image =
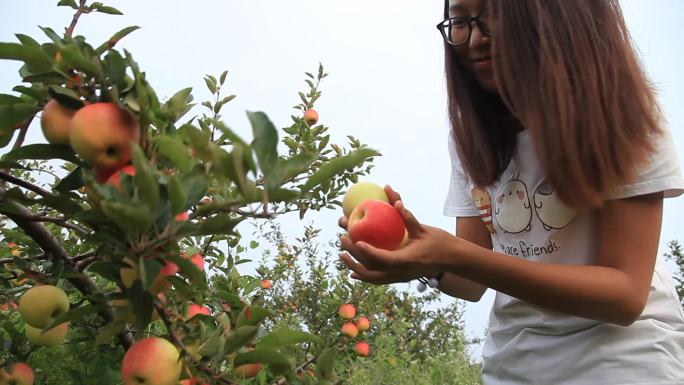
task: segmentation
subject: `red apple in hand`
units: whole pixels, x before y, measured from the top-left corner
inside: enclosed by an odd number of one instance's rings
[[[393,206],[383,201],[370,199],[362,203],[355,208],[350,215],[348,225],[348,232],[351,239],[354,243],[361,241],[365,242],[377,248],[388,250],[396,250],[402,242],[405,234],[405,229],[403,219]]]

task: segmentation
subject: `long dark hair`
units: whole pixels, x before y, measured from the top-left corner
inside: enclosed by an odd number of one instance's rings
[[[491,13],[496,14],[496,36],[492,37],[492,52],[498,95],[485,91],[457,57],[452,47],[445,43],[445,63],[450,121],[457,143],[457,150],[466,173],[477,185],[488,186],[497,181],[509,163],[515,146],[515,132],[505,119],[516,119],[529,133],[545,176],[564,201],[576,207],[595,207],[601,205],[606,195],[634,178],[639,167],[645,163],[654,149],[653,138],[660,130],[662,116],[654,90],[647,78],[638,59],[617,0],[490,0]],[[448,18],[448,0],[445,0],[444,17]]]

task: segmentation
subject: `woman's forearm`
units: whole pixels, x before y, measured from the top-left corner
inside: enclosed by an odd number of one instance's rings
[[[493,251],[458,238],[454,243],[454,255],[465,256],[461,258],[450,258],[445,267],[446,271],[465,277],[485,286],[546,309],[576,316],[624,325],[630,325],[641,313],[645,305],[647,292],[642,295],[635,292],[633,284],[627,274],[616,268],[603,266],[575,266],[533,262]]]

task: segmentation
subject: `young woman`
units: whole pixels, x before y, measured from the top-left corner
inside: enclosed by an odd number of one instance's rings
[[[669,275],[657,257],[664,199],[684,193],[684,183],[672,140],[664,126],[656,97],[635,54],[617,0],[450,0],[445,4],[444,21],[437,26],[444,37],[451,131],[449,146],[452,162],[451,182],[444,208],[445,215],[456,217],[456,235],[420,223],[404,207],[397,192],[385,187],[391,202],[403,216],[410,236],[409,245],[397,251],[386,251],[341,237],[342,259],[353,271],[353,278],[378,284],[406,281],[420,277],[438,277],[441,292],[476,302],[488,287],[497,291],[483,353],[483,378],[486,385],[534,384],[539,385],[684,385],[684,315]],[[339,224],[346,228],[346,217]]]

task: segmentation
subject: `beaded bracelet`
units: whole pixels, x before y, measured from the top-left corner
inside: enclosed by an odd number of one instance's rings
[[[444,272],[440,272],[436,277],[430,278],[428,279],[424,277],[418,278],[419,283],[417,288],[419,292],[423,292],[427,289],[428,285],[431,288],[435,288],[438,286],[439,282],[444,275]]]

